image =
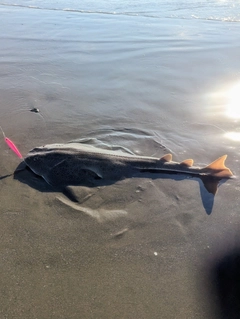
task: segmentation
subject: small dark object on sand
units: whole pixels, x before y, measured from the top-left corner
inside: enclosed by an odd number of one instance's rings
[[[30,109],[31,112],[39,113],[41,111],[39,109],[34,107],[35,108]]]

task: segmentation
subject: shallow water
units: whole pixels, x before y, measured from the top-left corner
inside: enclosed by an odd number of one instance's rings
[[[228,154],[227,164],[237,177],[239,173],[239,136],[240,64],[239,5],[236,1],[166,2],[100,2],[22,1],[16,5],[12,0],[0,3],[1,22],[0,50],[0,90],[1,96],[0,123],[6,135],[16,143],[23,155],[36,146],[79,139],[101,147],[120,146],[136,154],[160,157],[170,151],[177,162],[191,157],[200,165],[207,164],[223,154]],[[29,172],[22,172],[19,179],[1,178],[1,269],[1,297],[4,302],[1,312],[4,318],[80,318],[160,318],[209,318],[218,317],[219,308],[208,277],[208,269],[239,244],[238,233],[238,204],[239,182],[237,178],[221,185],[215,199],[205,193],[200,182],[193,179],[163,178],[151,180],[142,179],[126,180],[93,192],[76,190],[80,203],[78,209],[61,194],[50,188]],[[4,176],[14,171],[20,162],[1,140],[0,175]],[[32,107],[38,108],[40,113],[29,112]],[[102,219],[93,218],[101,212]]]

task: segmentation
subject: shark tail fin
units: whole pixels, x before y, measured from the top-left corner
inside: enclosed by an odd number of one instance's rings
[[[213,177],[220,178],[218,179],[225,178],[229,178],[234,175],[233,174],[230,169],[225,166],[225,161],[227,157],[227,155],[223,155],[202,169],[202,172],[207,174]]]

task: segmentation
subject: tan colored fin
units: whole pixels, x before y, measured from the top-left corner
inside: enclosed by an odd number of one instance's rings
[[[168,154],[164,155],[164,156],[160,158],[160,161],[165,162],[171,162],[172,160],[172,154]]]
[[[228,178],[232,176],[233,176],[233,174],[230,169],[225,166],[225,161],[227,157],[227,155],[225,155],[210,163],[209,165],[202,169],[202,171],[207,173],[211,175],[212,176],[220,178]]]
[[[189,167],[193,166],[194,161],[193,160],[193,159],[187,159],[183,161],[179,164],[187,167]]]

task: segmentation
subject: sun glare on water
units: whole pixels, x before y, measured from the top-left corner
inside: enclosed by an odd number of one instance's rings
[[[240,119],[240,82],[236,84],[227,92],[226,98],[227,96],[226,114],[230,117],[236,119]]]
[[[240,118],[240,82],[239,82],[234,85],[228,89],[224,95],[225,101],[225,113],[226,115],[234,120],[234,122],[238,123],[238,121]],[[237,129],[237,131],[230,132],[226,132],[225,137],[231,140],[236,142],[240,142],[240,133]]]
[[[233,141],[238,142],[240,141],[240,132],[227,132],[225,135],[225,137]]]
[[[209,108],[209,112],[210,116],[214,116],[217,120],[219,117],[220,123],[224,117],[226,122],[227,126],[231,125],[233,131],[226,131],[222,128],[225,133],[224,135],[226,138],[239,143],[240,141],[240,85],[240,81],[231,84],[229,83],[226,85],[221,87],[214,90],[210,94],[211,101],[212,107]]]

